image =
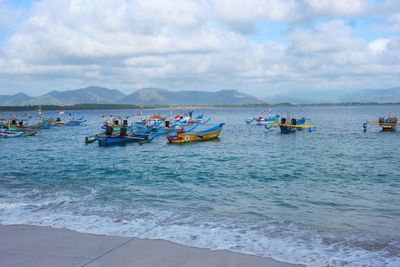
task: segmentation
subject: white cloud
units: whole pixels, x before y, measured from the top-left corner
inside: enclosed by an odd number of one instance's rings
[[[130,91],[146,86],[155,86],[172,89],[213,89],[234,88],[261,95],[283,90],[346,88],[381,87],[399,82],[400,42],[398,38],[392,37],[378,38],[369,42],[354,36],[354,29],[341,19],[324,19],[322,23],[296,23],[296,21],[313,16],[345,16],[362,14],[367,9],[365,1],[350,1],[347,5],[342,1],[263,1],[259,0],[243,1],[191,1],[187,0],[155,1],[101,0],[97,1],[77,0],[42,0],[35,3],[29,16],[12,35],[4,50],[0,54],[0,81],[11,88],[24,87],[28,84],[38,88],[59,89],[69,89],[83,85],[98,84]],[[284,42],[271,41],[255,42],[247,36],[226,26],[225,22],[252,26],[259,19],[271,21],[291,21],[288,31],[282,33]],[[384,80],[375,79],[379,75],[386,75]]]
[[[322,24],[320,24],[313,28],[301,29],[296,29],[288,35],[292,45],[292,49],[300,53],[315,52],[320,52],[341,51],[354,49],[358,49],[362,44],[362,40],[352,37],[352,28],[344,23],[343,21],[335,20],[337,21],[332,21]]]
[[[229,21],[251,22],[258,19],[262,18],[274,21],[289,21],[297,19],[302,15],[298,11],[301,11],[302,5],[300,1],[292,0],[285,1],[275,0],[250,0],[246,1],[234,0],[212,0],[213,6],[218,15]]]
[[[397,13],[390,15],[390,24],[389,28],[391,31],[395,31],[400,32],[400,12],[398,13]]]
[[[307,4],[314,14],[318,15],[337,16],[349,16],[360,15],[367,11],[369,5],[369,1],[365,0],[333,0],[305,0],[306,4]]]
[[[305,20],[310,20],[321,17],[340,17],[357,16],[365,14],[373,7],[369,0],[354,0],[350,1],[346,0],[289,0],[285,1],[277,0],[250,0],[246,1],[236,0],[211,0],[213,8],[220,18],[228,24],[231,28],[244,33],[248,33],[254,30],[253,26],[255,22],[261,19],[278,22],[295,22]]]
[[[368,47],[372,52],[372,53],[376,54],[381,53],[387,49],[387,46],[390,41],[390,39],[385,38],[383,39],[379,39],[372,41],[369,44],[368,42]]]

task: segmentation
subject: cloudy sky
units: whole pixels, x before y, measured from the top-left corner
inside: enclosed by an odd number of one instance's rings
[[[64,90],[84,87],[92,84],[120,89],[127,93],[146,87],[155,87],[176,90],[190,89],[203,90],[236,89],[258,96],[266,96],[283,93],[297,94],[306,91],[324,91],[331,93],[337,91],[400,86],[400,0],[184,0],[141,0],[0,0],[0,94],[9,94],[21,91],[36,96],[52,90]]]

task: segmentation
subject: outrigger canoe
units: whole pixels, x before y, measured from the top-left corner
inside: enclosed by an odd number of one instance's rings
[[[38,131],[32,129],[30,130],[22,130],[16,131],[4,130],[0,131],[0,137],[3,138],[11,138],[22,137],[35,135],[37,132]]]
[[[82,118],[75,119],[71,119],[71,120],[64,123],[64,126],[79,126],[87,121],[87,120],[82,117]]]
[[[146,132],[133,132],[127,133],[127,128],[121,128],[119,132],[114,134],[110,129],[111,127],[109,126],[105,133],[98,134],[93,136],[85,137],[85,143],[88,144],[98,141],[99,146],[106,146],[110,145],[130,143],[135,142],[142,143],[146,143],[150,142],[158,136],[158,134],[150,131]]]
[[[205,141],[214,139],[218,138],[224,124],[225,123],[221,123],[211,128],[196,132],[189,132],[177,131],[176,133],[167,135],[167,139],[169,143],[184,143],[200,141]]]
[[[142,143],[149,142],[156,137],[152,136],[150,139],[149,135],[128,135],[123,137],[117,136],[108,136],[102,135],[104,136],[97,136],[97,139],[99,146],[105,146],[117,144],[122,144],[136,142]]]
[[[147,143],[152,141],[157,136],[156,134],[150,135],[133,134],[125,136],[110,136],[103,134],[99,134],[92,137],[86,137],[85,143],[88,144],[98,140],[98,146],[106,146],[120,144],[133,143],[131,142],[142,143]]]
[[[281,118],[281,122],[267,125],[265,125],[266,130],[267,129],[272,129],[270,128],[279,126],[282,134],[285,134],[294,133],[298,130],[308,129],[310,133],[311,132],[315,131],[316,127],[314,125],[310,124],[305,124],[305,119],[303,118],[297,120],[294,118],[292,118],[289,123],[287,119],[288,118]]]
[[[398,117],[390,117],[386,119],[382,117],[377,121],[368,121],[363,124],[364,131],[366,131],[369,124],[370,125],[377,125],[381,127],[382,129],[382,131],[394,131],[397,129],[397,125],[399,125],[400,123],[397,118]]]

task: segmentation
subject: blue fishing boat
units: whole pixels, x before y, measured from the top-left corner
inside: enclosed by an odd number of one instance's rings
[[[281,116],[280,123],[278,119],[277,122],[266,124],[263,126],[267,129],[271,129],[275,127],[279,126],[282,134],[287,134],[294,133],[299,130],[308,129],[310,133],[311,132],[315,131],[315,126],[311,124],[306,124],[306,120],[303,116],[303,118],[297,119],[290,116],[294,116],[289,111],[286,118]]]
[[[1,130],[0,131],[0,137],[3,138],[12,138],[21,137],[32,136],[36,134],[37,132],[38,131],[33,129],[25,130],[7,130],[3,129]]]
[[[113,132],[114,130],[112,126],[108,126],[105,133],[98,134],[93,136],[85,137],[85,143],[88,144],[98,141],[99,146],[105,146],[117,144],[123,144],[135,142],[138,143],[146,143],[150,142],[158,136],[157,132],[154,132],[148,129],[145,129],[141,131],[129,131],[128,133],[128,128],[126,127],[119,128],[119,131],[115,133]]]
[[[72,119],[64,123],[64,126],[79,126],[86,122],[87,120],[82,117],[77,119]]]
[[[268,113],[268,117],[264,117],[264,112],[261,112],[259,116],[256,118],[252,117],[245,120],[246,124],[251,124],[252,122],[256,122],[257,125],[265,125],[269,124],[270,125],[278,122],[280,115],[279,114],[275,114],[271,112],[271,108]]]
[[[6,131],[2,130],[4,131],[0,131],[0,138],[12,138],[21,137],[23,134],[23,132],[11,131]]]

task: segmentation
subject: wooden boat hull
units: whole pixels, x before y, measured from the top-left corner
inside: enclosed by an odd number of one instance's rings
[[[83,123],[87,121],[86,120],[83,120],[79,121],[69,121],[64,123],[64,126],[79,126]]]
[[[87,143],[91,143],[94,141],[98,141],[99,146],[105,146],[121,144],[132,143],[137,142],[135,143],[149,142],[158,136],[155,133],[154,135],[137,133],[135,134],[131,134],[123,137],[118,135],[112,136],[102,134],[91,137],[94,139],[91,139],[87,137],[85,142]]]
[[[0,137],[3,138],[15,138],[23,136],[23,132],[6,131],[5,131],[1,132],[0,133]]]
[[[37,130],[26,130],[28,131],[24,131],[22,136],[32,136],[36,134],[37,134]]]
[[[364,131],[366,131],[369,125],[376,126],[378,126],[382,128],[382,131],[388,132],[392,132],[396,130],[397,129],[397,125],[399,125],[400,123],[397,118],[398,117],[390,117],[385,119],[384,117],[380,117],[379,120],[375,121],[367,121],[362,125],[364,129]]]
[[[15,138],[19,137],[32,136],[36,134],[38,132],[35,130],[24,130],[14,131],[6,130],[8,131],[4,131],[0,132],[0,137],[5,138]]]
[[[145,140],[145,138],[137,137],[100,137],[97,139],[98,141],[99,146],[105,146],[118,144],[122,144],[136,142],[140,142]]]
[[[397,128],[397,124],[381,124],[380,126],[382,127],[382,131],[395,131]]]
[[[171,135],[167,136],[167,139],[169,143],[186,143],[212,140],[218,138],[222,129],[222,127],[224,123],[219,124],[219,125],[209,129],[203,131],[197,132],[191,133],[193,132],[185,133],[178,133],[175,135]]]

